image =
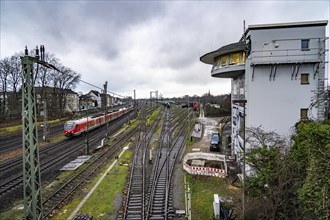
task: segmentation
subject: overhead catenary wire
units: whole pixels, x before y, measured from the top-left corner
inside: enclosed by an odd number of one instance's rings
[[[79,79],[77,80],[88,85],[94,87],[98,89],[103,90],[102,88],[93,84],[88,82],[81,79]],[[107,93],[110,93],[117,96],[121,97],[125,98],[123,97],[128,97],[126,96],[125,96],[112,92],[107,90]],[[64,74],[68,74],[63,72],[62,72],[57,69],[57,71],[58,71]]]
[[[61,71],[56,67],[52,64],[45,62],[43,62],[44,65],[45,66],[49,68],[54,69],[54,70],[62,73],[63,74],[68,75],[70,74]],[[102,91],[103,89],[100,87],[88,82],[83,80],[79,78],[78,81],[79,81],[88,85],[96,88]],[[40,46],[41,54],[41,60],[43,61],[44,57],[45,49],[43,45]],[[121,95],[111,91],[108,91],[107,89],[107,93],[113,94],[113,96],[117,95],[116,96],[124,98],[129,97],[127,96]],[[39,57],[39,50],[37,45],[36,50],[36,57]],[[28,51],[26,46],[25,50],[25,54],[28,55]],[[38,65],[39,63],[37,61],[37,73],[38,71]]]
[[[91,83],[85,81],[81,79],[78,79],[78,81],[79,81],[86,84],[99,89],[102,90],[104,90],[102,88]],[[107,90],[107,93],[110,93],[117,96],[121,97],[125,98],[123,97],[128,97],[126,96],[125,96],[112,92]]]

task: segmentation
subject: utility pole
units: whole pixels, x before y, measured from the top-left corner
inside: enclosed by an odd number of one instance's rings
[[[134,88],[134,97],[133,106],[136,107],[136,92]]]
[[[40,167],[37,128],[36,103],[34,84],[35,85],[33,70],[33,63],[40,64],[48,68],[51,68],[59,71],[56,67],[44,61],[45,48],[42,44],[40,47],[40,57],[38,46],[36,49],[36,56],[34,57],[28,56],[28,50],[26,46],[25,51],[25,55],[21,57],[22,67],[22,124],[23,130],[22,135],[23,149],[23,183],[24,205],[24,219],[31,219],[36,220],[43,219],[42,203],[41,182]]]
[[[106,81],[104,85],[104,107],[105,117],[107,114],[107,86],[108,82]],[[108,131],[109,126],[107,116],[106,119],[106,140],[108,140],[108,134],[109,136]]]
[[[158,89],[156,92],[156,105],[158,108]]]
[[[154,93],[156,97],[155,97],[156,103],[158,98],[158,97],[158,90],[154,91],[151,91],[150,94],[150,100],[152,104],[152,94]],[[156,104],[157,107],[157,103]]]
[[[44,99],[43,106],[44,109],[43,114],[43,120],[44,118],[43,125],[43,141],[46,142],[47,140],[47,132],[48,126],[47,113],[48,115],[47,110],[47,103],[46,99]],[[45,97],[44,95],[43,97]]]

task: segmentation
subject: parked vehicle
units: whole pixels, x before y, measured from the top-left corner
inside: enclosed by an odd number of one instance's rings
[[[220,134],[218,132],[214,132],[213,134],[212,132],[211,140],[210,151],[220,151],[220,145],[221,141]]]

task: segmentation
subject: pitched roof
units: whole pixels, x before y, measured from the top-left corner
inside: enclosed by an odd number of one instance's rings
[[[91,94],[92,93],[96,96],[100,96],[100,92],[99,92],[95,90],[92,90],[88,93]]]

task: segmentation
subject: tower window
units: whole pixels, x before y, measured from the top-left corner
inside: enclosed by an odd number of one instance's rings
[[[302,73],[301,76],[301,84],[309,84],[309,74],[307,73]]]
[[[309,39],[302,39],[301,42],[301,50],[309,50]]]
[[[308,119],[308,109],[302,108],[304,109],[300,109],[300,118],[303,119]]]

